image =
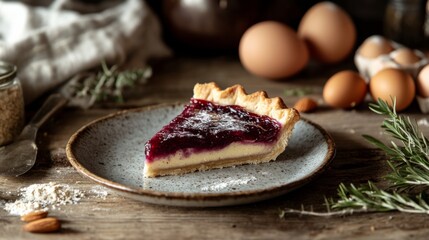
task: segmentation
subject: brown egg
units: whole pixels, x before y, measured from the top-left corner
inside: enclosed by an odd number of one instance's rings
[[[244,34],[241,39],[239,47],[239,54],[241,62],[248,71],[256,75],[272,79],[277,79],[287,77],[297,73],[305,67],[308,62],[309,56],[308,51],[303,41],[298,38],[296,33],[290,28],[282,23],[271,21],[265,21],[257,24],[248,29]]]
[[[370,83],[370,91],[372,96],[374,100],[381,99],[388,102],[391,107],[392,103],[391,97],[396,98],[396,110],[399,111],[403,110],[409,106],[412,102],[415,96],[415,85],[411,75],[402,70],[398,69],[389,68],[380,71],[371,78]]]
[[[310,55],[316,59],[324,63],[335,63],[340,61],[347,57],[353,49],[356,39],[356,30],[351,18],[343,9],[331,2],[322,2],[315,5],[306,12],[299,25],[298,34],[306,43],[310,51]]]
[[[417,89],[420,96],[425,98],[429,98],[429,65],[426,65],[420,72],[417,79],[416,84],[417,82]]]
[[[393,51],[394,49],[392,45],[387,39],[383,37],[378,35],[375,35],[368,38],[364,41],[359,49],[359,54],[364,57],[372,59],[377,57],[381,55],[387,54]]]
[[[403,65],[410,65],[416,63],[420,61],[420,59],[414,52],[414,51],[408,48],[401,48],[392,52],[392,57],[398,64]]]
[[[333,107],[342,108],[352,108],[362,102],[367,92],[367,86],[365,80],[357,73],[353,71],[347,70],[336,73],[329,79],[324,86],[323,93],[323,97],[325,102],[329,105]]]

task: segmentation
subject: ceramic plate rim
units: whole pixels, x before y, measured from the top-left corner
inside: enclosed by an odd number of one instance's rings
[[[76,131],[69,139],[66,146],[66,151],[67,159],[78,172],[84,176],[98,183],[111,189],[119,191],[124,193],[141,195],[151,197],[180,200],[212,200],[232,198],[258,196],[267,193],[275,194],[276,193],[285,193],[293,190],[309,182],[318,176],[324,171],[335,156],[336,152],[335,144],[330,134],[319,125],[306,119],[301,117],[301,120],[315,127],[323,136],[328,146],[328,150],[320,166],[298,180],[277,186],[272,187],[259,190],[252,190],[233,192],[211,193],[180,193],[164,192],[153,190],[134,187],[118,183],[100,176],[90,171],[83,166],[75,156],[73,152],[73,146],[79,137],[92,127],[101,122],[131,113],[143,112],[159,108],[172,107],[179,105],[183,105],[185,103],[175,103],[171,104],[161,104],[131,109],[121,110],[96,119],[86,124]]]

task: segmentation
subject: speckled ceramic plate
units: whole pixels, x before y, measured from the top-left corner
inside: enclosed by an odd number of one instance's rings
[[[232,168],[219,169],[176,176],[171,176],[155,178],[143,178],[144,158],[144,143],[173,118],[183,110],[183,104],[175,105],[164,105],[139,109],[123,111],[95,121],[83,127],[72,136],[67,145],[67,156],[72,165],[85,176],[126,196],[149,203],[179,206],[199,207],[220,206],[243,204],[263,200],[281,195],[299,187],[310,181],[324,170],[333,158],[335,153],[334,142],[327,132],[317,125],[306,120],[301,120],[297,123],[285,152],[278,157],[276,161],[257,165],[245,165]]]

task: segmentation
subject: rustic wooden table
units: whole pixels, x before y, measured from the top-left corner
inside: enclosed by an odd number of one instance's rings
[[[357,214],[351,216],[326,218],[288,214],[283,218],[278,217],[282,208],[293,208],[298,209],[302,206],[320,211],[324,210],[324,196],[335,196],[338,183],[361,183],[371,180],[379,184],[383,184],[382,176],[386,173],[386,157],[382,152],[365,142],[361,135],[370,134],[385,140],[380,128],[382,118],[370,112],[365,104],[354,110],[341,110],[328,108],[322,104],[318,111],[302,116],[319,124],[331,134],[336,142],[337,150],[336,156],[328,170],[314,181],[288,194],[271,200],[240,206],[212,208],[185,208],[151,205],[122,197],[112,192],[104,199],[91,192],[97,184],[79,174],[68,162],[65,153],[65,146],[70,136],[83,125],[93,120],[124,108],[128,108],[159,103],[185,101],[190,98],[193,85],[197,82],[215,81],[223,88],[237,83],[242,85],[250,92],[262,89],[266,90],[270,96],[283,96],[286,88],[309,87],[313,89],[312,97],[321,101],[322,87],[327,78],[337,71],[344,69],[353,69],[352,63],[334,67],[311,66],[301,74],[288,81],[277,82],[265,80],[251,75],[244,70],[237,59],[229,57],[216,57],[214,58],[175,58],[158,65],[155,69],[153,78],[125,105],[112,108],[98,108],[87,110],[68,108],[60,113],[41,130],[38,140],[40,151],[36,166],[28,173],[18,178],[0,177],[0,200],[13,201],[19,188],[35,183],[57,182],[67,184],[86,192],[86,196],[77,204],[63,206],[59,209],[50,211],[51,215],[56,216],[62,220],[63,226],[61,232],[48,234],[33,234],[22,231],[22,223],[17,216],[12,216],[0,208],[0,239],[190,239],[343,239],[347,238],[360,239],[403,239],[426,238],[429,233],[429,223],[427,215],[395,213],[397,212]],[[428,116],[419,113],[415,105],[405,112],[418,120]],[[299,97],[284,97],[286,104],[292,106]],[[429,127],[422,126],[423,131],[429,135]]]

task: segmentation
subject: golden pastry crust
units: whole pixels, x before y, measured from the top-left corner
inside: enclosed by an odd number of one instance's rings
[[[222,105],[237,105],[242,107],[248,111],[260,115],[265,115],[275,119],[283,125],[292,121],[295,122],[300,119],[298,111],[292,108],[287,108],[282,99],[278,97],[273,98],[269,98],[266,92],[260,91],[251,94],[247,94],[242,86],[237,84],[222,91],[215,82],[210,83],[201,84],[197,83],[194,87],[194,93],[193,98],[205,100]]]
[[[187,173],[195,171],[203,171],[216,168],[221,168],[246,164],[257,164],[271,161],[276,159],[285,149],[294,126],[300,117],[298,111],[292,108],[288,108],[280,98],[268,98],[266,92],[260,91],[251,94],[247,94],[241,85],[236,85],[222,90],[214,83],[208,83],[204,84],[196,84],[194,88],[194,94],[193,98],[210,101],[216,104],[225,105],[237,105],[242,107],[248,111],[260,115],[265,115],[277,120],[283,126],[280,130],[278,140],[269,148],[261,152],[255,154],[231,157],[226,155],[224,158],[213,157],[213,159],[204,159],[204,157],[199,157],[197,163],[187,162],[182,159],[179,154],[179,161],[174,161],[183,165],[181,166],[175,166],[173,159],[167,159],[150,163],[145,163],[145,168],[144,173],[145,177],[153,177],[167,175],[175,175]],[[238,146],[233,146],[234,151],[241,151]]]
[[[295,124],[300,118],[299,112],[293,108],[288,108],[284,103],[282,99],[278,97],[273,98],[269,98],[266,92],[260,91],[251,94],[247,94],[241,85],[235,85],[224,90],[221,90],[215,83],[211,82],[212,83],[200,84],[196,84],[194,88],[194,98],[206,100],[222,105],[237,105],[242,107],[248,111],[260,115],[265,115],[277,120],[282,126],[282,127],[279,133],[279,138],[277,142],[270,151],[255,158],[252,163],[268,162],[275,159],[283,152],[284,152]],[[241,161],[237,161],[236,166],[244,163],[249,163],[249,158],[246,158]]]

